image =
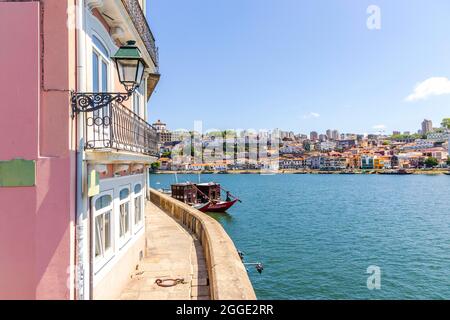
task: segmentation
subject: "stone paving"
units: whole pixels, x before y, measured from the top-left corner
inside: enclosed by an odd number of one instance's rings
[[[201,245],[194,235],[156,206],[150,202],[146,202],[146,255],[131,278],[130,282],[122,293],[119,299],[146,300],[209,300],[209,287],[207,281],[207,274],[206,265]],[[183,278],[185,283],[170,287],[160,287],[155,283],[156,279],[176,279]]]

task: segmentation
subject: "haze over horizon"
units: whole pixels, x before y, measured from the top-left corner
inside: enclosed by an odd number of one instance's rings
[[[152,0],[148,3],[147,16],[159,48],[161,80],[149,104],[150,122],[160,119],[167,123],[170,129],[192,129],[195,120],[202,120],[204,129],[255,128],[279,128],[283,130],[306,133],[313,131],[324,132],[328,129],[337,129],[341,132],[366,133],[401,131],[417,132],[423,119],[430,119],[436,127],[444,117],[450,116],[450,23],[446,15],[450,8],[450,2],[443,0],[432,1],[415,0],[413,5],[408,0],[352,1],[245,0],[209,1]],[[380,8],[380,29],[371,30],[366,26],[371,14],[366,11],[371,4]]]

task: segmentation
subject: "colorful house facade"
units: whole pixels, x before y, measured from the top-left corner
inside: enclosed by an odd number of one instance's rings
[[[145,253],[144,216],[148,186],[148,171],[158,152],[156,130],[148,123],[147,104],[159,79],[158,54],[154,39],[145,16],[145,0],[39,0],[35,1],[0,1],[0,34],[5,45],[0,51],[3,71],[0,75],[2,95],[0,128],[0,299],[115,299],[125,286],[131,273]],[[116,64],[113,58],[120,48],[131,49],[138,53],[142,68],[136,67],[135,84],[132,90],[124,86],[125,72],[135,67]]]

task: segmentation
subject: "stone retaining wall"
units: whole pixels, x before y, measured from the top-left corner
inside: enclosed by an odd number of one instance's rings
[[[175,219],[179,223],[183,225],[197,236],[202,245],[206,262],[208,273],[211,299],[216,300],[255,300],[256,296],[246,270],[231,239],[219,223],[214,219],[194,208],[154,189],[150,189],[150,197],[151,201]]]

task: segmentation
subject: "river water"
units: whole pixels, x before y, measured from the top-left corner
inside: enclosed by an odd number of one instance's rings
[[[219,175],[201,175],[201,182],[213,181],[218,182],[242,200],[229,210],[228,214],[210,214],[221,223],[239,250],[244,251],[246,262],[262,262],[265,268],[261,276],[253,267],[249,267],[249,274],[258,299],[450,299],[450,176],[408,175],[404,176],[368,175],[308,175],[282,174],[278,175],[238,174]],[[175,181],[174,175],[151,175],[151,185],[155,188],[169,188]],[[198,181],[198,175],[178,175],[178,182]],[[380,274],[367,273],[367,269],[371,267],[380,270]],[[370,291],[367,282],[369,276],[371,285],[380,284]]]

